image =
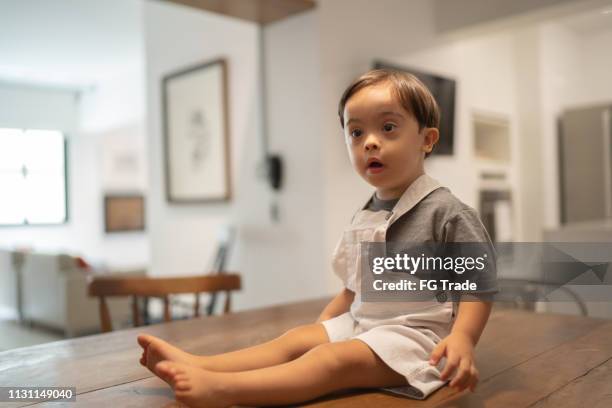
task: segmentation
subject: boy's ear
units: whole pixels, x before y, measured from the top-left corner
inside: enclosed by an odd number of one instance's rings
[[[424,128],[424,133],[423,152],[430,153],[433,149],[434,145],[438,142],[439,138],[439,130],[436,128]]]

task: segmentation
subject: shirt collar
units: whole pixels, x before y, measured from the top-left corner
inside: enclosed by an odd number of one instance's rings
[[[403,192],[395,206],[393,207],[389,222],[391,223],[411,209],[429,194],[438,188],[443,187],[440,182],[427,174],[423,173],[409,185],[407,189]],[[366,209],[374,197],[375,192],[362,208],[362,210]]]

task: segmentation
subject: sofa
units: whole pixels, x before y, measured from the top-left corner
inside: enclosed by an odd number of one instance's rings
[[[6,265],[6,252],[9,252],[11,270],[2,274],[3,283],[9,283],[2,290],[8,294],[4,302],[9,308],[14,306],[21,321],[28,324],[62,332],[67,337],[72,337],[100,332],[100,321],[98,299],[89,297],[87,293],[88,280],[101,271],[95,271],[79,258],[64,254],[58,254],[31,252],[2,251],[0,258],[0,266]],[[129,298],[112,298],[107,301],[113,321],[113,327],[119,328],[131,325],[131,304]],[[122,272],[126,275],[146,275],[144,270]]]

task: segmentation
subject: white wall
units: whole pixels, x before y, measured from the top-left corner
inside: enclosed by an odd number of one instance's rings
[[[77,126],[78,116],[78,93],[76,89],[33,86],[4,81],[0,83],[0,101],[2,101],[2,108],[0,112],[0,127],[21,127],[28,126],[32,128],[54,128],[61,129],[67,132],[74,132]]]
[[[300,14],[265,27],[266,75],[268,110],[268,129],[270,150],[282,156],[285,165],[284,184],[279,194],[263,193],[262,207],[258,214],[243,207],[240,211],[249,215],[244,220],[243,249],[243,260],[258,274],[247,281],[252,290],[249,295],[250,304],[278,303],[323,296],[328,292],[325,284],[330,272],[329,265],[325,263],[324,231],[326,222],[323,197],[323,188],[326,177],[323,166],[323,154],[326,144],[320,124],[320,53],[317,26],[317,11]],[[276,199],[279,207],[280,219],[276,224],[270,222],[268,202]],[[247,194],[254,196],[257,192],[253,190]]]
[[[516,72],[513,78],[516,84],[517,98],[516,102],[518,115],[517,128],[519,143],[519,149],[517,158],[519,169],[519,199],[517,203],[522,231],[521,241],[540,241],[542,232],[544,207],[543,206],[543,197],[542,175],[544,166],[542,162],[543,152],[548,151],[542,140],[542,96],[540,86],[540,41],[537,27],[528,27],[515,32],[514,43]]]
[[[574,103],[585,104],[608,102],[612,99],[612,81],[610,81],[610,72],[612,72],[612,53],[607,51],[610,44],[612,44],[612,20],[608,29],[602,31],[591,33],[587,33],[579,38],[581,45],[580,49],[584,60],[592,62],[583,66],[584,72],[583,81],[578,80],[572,83],[576,86],[576,98]]]

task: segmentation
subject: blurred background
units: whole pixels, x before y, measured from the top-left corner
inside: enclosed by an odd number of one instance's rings
[[[338,97],[353,78],[375,66],[390,66],[413,72],[431,87],[441,105],[445,127],[440,144],[426,163],[426,171],[477,210],[495,242],[612,241],[612,124],[612,1],[564,0],[507,1],[503,0],[224,0],[0,0],[0,325],[0,350],[94,332],[99,329],[97,300],[87,296],[87,282],[95,275],[198,276],[216,269],[240,273],[243,289],[234,295],[233,310],[237,311],[331,295],[342,287],[330,270],[331,253],[345,225],[372,191],[350,167],[337,114]],[[191,142],[176,136],[182,128],[174,122],[188,94],[195,97],[220,102],[209,117],[191,116]],[[217,187],[189,197],[189,170],[208,178]],[[117,299],[112,318],[129,322],[130,305]],[[589,309],[590,316],[612,317],[611,304],[604,302]],[[213,164],[201,173],[184,164],[189,157]],[[154,320],[161,310],[154,302],[146,307]]]

